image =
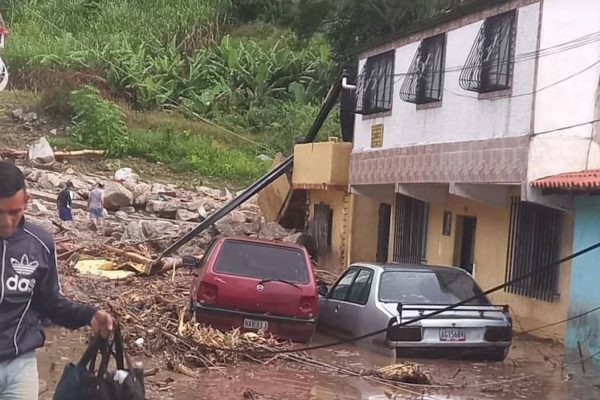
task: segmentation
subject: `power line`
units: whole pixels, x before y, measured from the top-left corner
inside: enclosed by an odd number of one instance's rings
[[[600,306],[593,308],[589,310],[573,316],[560,321],[559,321],[542,326],[531,329],[525,331],[519,332],[516,336],[527,334],[533,332],[551,327],[569,322],[582,317],[590,314],[599,310],[600,310]]]
[[[537,136],[545,134],[557,132],[583,126],[600,122],[600,119],[596,119],[589,121],[575,124],[568,126],[561,127],[543,131],[535,132],[534,131],[533,136]]]
[[[552,87],[556,86],[569,80],[586,72],[596,66],[600,64],[600,58],[597,61],[579,71],[557,81],[535,90],[527,93],[512,94],[507,97],[514,98],[529,96],[535,94],[548,89]],[[466,95],[454,92],[448,89],[444,88],[444,91],[451,94],[455,96],[474,99],[479,99],[479,96],[474,96]]]
[[[557,54],[595,43],[600,41],[600,31],[577,38],[554,46],[530,52],[522,53],[515,55],[514,59],[503,61],[498,63],[499,66],[513,65],[520,62],[530,61],[537,58],[541,58]],[[428,71],[433,74],[440,73],[446,73],[459,72],[463,70],[464,65],[456,65],[458,66],[449,67],[439,70]],[[420,72],[407,72],[394,73],[393,76],[405,77],[411,75],[418,75]]]

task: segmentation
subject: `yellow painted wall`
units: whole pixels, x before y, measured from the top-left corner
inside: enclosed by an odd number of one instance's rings
[[[294,165],[292,179],[293,184],[314,184],[319,185],[323,184],[348,186],[349,166],[350,155],[352,148],[352,143],[342,142],[314,142],[316,143],[299,144],[294,146]]]
[[[330,252],[326,255],[319,258],[318,264],[335,273],[342,271],[347,256],[346,252],[348,240],[349,220],[347,214],[350,210],[350,194],[340,191],[331,191],[313,190],[308,192],[309,214],[309,220],[312,220],[314,213],[314,205],[321,203],[328,204],[333,211],[332,224],[332,240]]]
[[[477,217],[474,258],[475,268],[474,276],[483,290],[504,283],[508,242],[508,233],[510,212],[509,208],[496,207],[450,195],[446,205],[430,205],[428,229],[427,254],[427,263],[435,265],[454,265],[454,252],[457,215]],[[519,332],[565,319],[567,315],[569,286],[570,282],[570,263],[561,266],[559,281],[560,298],[552,303],[530,299],[530,298],[499,291],[490,296],[494,304],[510,304],[515,328]],[[564,217],[561,242],[561,257],[570,254],[572,249],[573,217],[565,212]],[[532,333],[538,336],[561,340],[564,338],[565,326],[559,325]],[[452,223],[451,236],[442,236],[443,216],[444,211],[452,211]]]
[[[365,196],[351,195],[351,206],[352,210],[351,229],[351,234],[349,240],[349,255],[348,264],[356,262],[372,262],[376,261],[377,244],[378,236],[379,208],[380,201]]]

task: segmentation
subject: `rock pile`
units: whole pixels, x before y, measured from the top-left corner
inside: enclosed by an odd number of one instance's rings
[[[73,204],[74,228],[93,239],[98,237],[91,232],[87,212],[87,199],[90,191],[96,183],[101,182],[105,184],[105,208],[110,212],[105,222],[103,236],[127,244],[145,243],[157,251],[163,251],[174,241],[234,197],[230,191],[200,186],[193,190],[185,189],[175,185],[156,182],[144,182],[131,170],[119,170],[113,177],[80,174],[71,168],[61,173],[30,167],[22,167],[33,199],[29,211],[29,215],[52,230],[51,218],[58,222],[56,207],[56,196],[65,186],[67,181],[72,182],[76,194]],[[233,211],[181,249],[179,254],[193,254],[205,249],[215,235],[238,235],[259,237],[269,239],[294,241],[289,238],[291,232],[276,223],[266,222],[261,216],[255,197]]]

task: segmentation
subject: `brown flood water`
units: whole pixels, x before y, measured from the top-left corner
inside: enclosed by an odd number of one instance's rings
[[[513,400],[517,399],[586,400],[600,399],[600,370],[594,369],[590,360],[585,361],[586,375],[582,374],[580,362],[570,362],[562,369],[560,365],[564,357],[561,346],[553,343],[521,338],[516,341],[505,363],[480,363],[469,361],[443,360],[413,360],[422,364],[430,373],[440,387],[423,387],[411,385],[400,387],[385,387],[366,378],[350,377],[289,363],[274,365],[243,364],[203,373],[197,380],[167,371],[151,359],[141,359],[145,368],[161,367],[159,374],[146,379],[148,399],[201,399],[238,400],[244,398],[243,393],[250,389],[259,394],[258,399],[311,400],[368,400],[401,399],[461,400],[490,399]],[[78,360],[85,346],[85,333],[50,327],[47,331],[47,345],[38,351],[41,390],[40,400],[49,400],[66,362]],[[355,370],[374,369],[392,364],[394,359],[380,351],[375,352],[358,346],[347,345],[313,352],[313,356],[328,363],[348,367]],[[319,334],[315,343],[326,343],[334,339]],[[573,355],[568,355],[567,361],[578,358]]]

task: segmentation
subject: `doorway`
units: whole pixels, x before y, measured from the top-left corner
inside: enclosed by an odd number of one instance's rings
[[[457,216],[456,226],[455,247],[455,257],[454,264],[471,274],[473,274],[474,264],[474,255],[475,239],[477,220],[475,217],[463,216]]]
[[[384,263],[388,261],[389,241],[390,228],[391,216],[391,204],[381,203],[379,207],[378,234],[377,241],[377,245],[376,262]]]

